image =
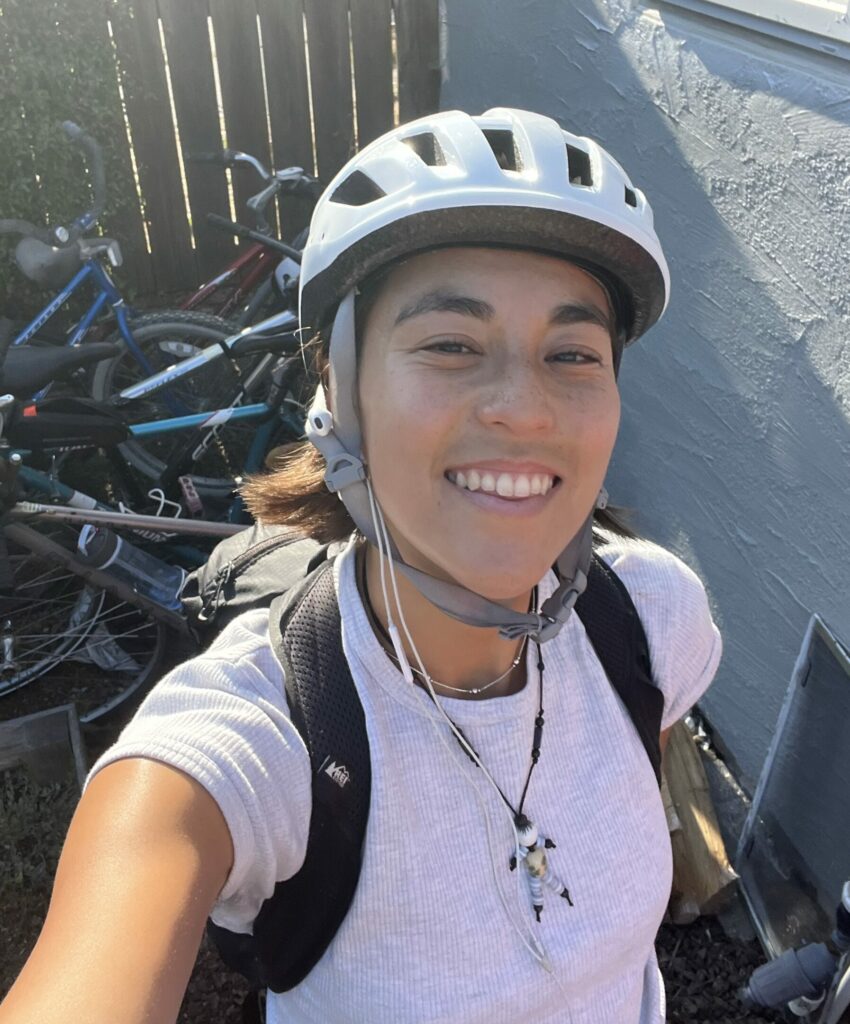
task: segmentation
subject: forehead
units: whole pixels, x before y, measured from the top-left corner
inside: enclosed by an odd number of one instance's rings
[[[476,247],[446,247],[409,257],[387,274],[375,300],[375,311],[392,316],[413,300],[436,288],[450,286],[453,291],[486,300],[496,308],[529,304],[539,311],[541,303],[555,303],[570,299],[592,303],[604,309],[609,307],[607,294],[597,281],[582,269],[566,260],[533,251]]]

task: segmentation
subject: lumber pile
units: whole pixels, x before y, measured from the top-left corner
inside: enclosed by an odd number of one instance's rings
[[[673,883],[668,912],[673,924],[688,924],[701,915],[719,913],[733,899],[737,875],[729,862],[709,792],[708,784],[697,747],[684,723],[678,722],[671,731],[664,756],[662,774],[662,791],[673,853]]]

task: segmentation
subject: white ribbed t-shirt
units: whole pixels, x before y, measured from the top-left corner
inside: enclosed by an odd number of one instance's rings
[[[268,1024],[513,1024],[522,1018],[540,1024],[657,1024],[665,1019],[664,994],[653,945],[671,886],[671,852],[664,811],[649,759],[625,710],[600,666],[577,615],[556,639],[546,644],[543,749],[526,800],[527,813],[558,846],[548,854],[551,868],[570,889],[574,907],[547,890],[541,922],[534,921],[524,875],[508,868],[514,844],[509,816],[497,794],[459,748],[423,690],[407,685],[372,633],[356,584],[353,547],[339,556],[335,569],[345,652],[365,711],[372,765],[371,803],[361,875],[350,911],[323,959],[296,990],[269,998]],[[155,687],[114,746],[98,761],[91,774],[122,757],[145,757],[163,761],[199,780],[218,802],[233,838],[234,865],[212,915],[219,925],[248,933],[261,902],[303,862],[310,810],[310,770],[306,749],[288,717],[281,669],[268,643],[268,610],[254,610],[231,622],[206,653],[176,668]],[[676,557],[651,543],[613,538],[600,552],[627,586],[645,627],[656,681],[666,697],[662,728],[674,723],[701,696],[715,673],[722,647],[700,579]],[[537,698],[534,646],[528,653],[529,684],[514,695],[473,701],[445,698],[442,702],[511,801],[517,803],[528,770]],[[541,600],[555,587],[552,574],[541,583]],[[545,952],[545,965],[529,951],[535,940]]]

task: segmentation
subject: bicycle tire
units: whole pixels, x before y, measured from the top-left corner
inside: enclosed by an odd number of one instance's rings
[[[7,563],[12,575],[12,589],[0,592],[0,719],[28,714],[67,703],[75,703],[80,721],[85,724],[101,720],[140,697],[153,682],[166,653],[170,630],[153,616],[89,584],[64,566],[49,553],[63,554],[75,549],[78,531],[66,524],[52,522],[38,527],[38,550],[27,546],[26,537],[35,527],[15,531],[15,539],[6,539]]]
[[[130,322],[130,330],[156,372],[195,354],[207,345],[230,336],[238,330],[233,324],[218,317],[193,311],[165,311],[143,315]],[[225,500],[232,493],[254,430],[251,422],[224,424],[216,436],[216,442],[199,457],[189,474],[200,496]],[[239,383],[227,359],[219,359],[168,386],[167,393],[193,413],[231,406],[238,393]],[[121,453],[132,468],[149,480],[159,480],[170,458],[185,445],[188,432],[179,431],[171,434],[125,442],[120,447]],[[110,401],[124,388],[143,379],[146,375],[126,348],[121,354],[97,365],[92,380],[91,391],[94,399]],[[169,407],[166,392],[161,391],[126,406],[131,422],[144,422],[171,417],[174,413]],[[236,362],[242,371],[248,372],[261,357],[255,355]],[[117,331],[109,340],[120,340]]]

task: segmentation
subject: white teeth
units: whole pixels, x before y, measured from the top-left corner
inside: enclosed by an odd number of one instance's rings
[[[502,497],[514,497],[514,482],[510,475],[506,473],[501,473],[496,480],[496,493]]]
[[[472,469],[465,472],[457,471],[449,473],[449,477],[459,487],[473,491],[480,490],[485,493],[495,493],[502,497],[522,499],[527,497],[547,494],[554,484],[554,478],[545,474],[510,474],[505,472],[497,474],[485,471],[481,472]]]

